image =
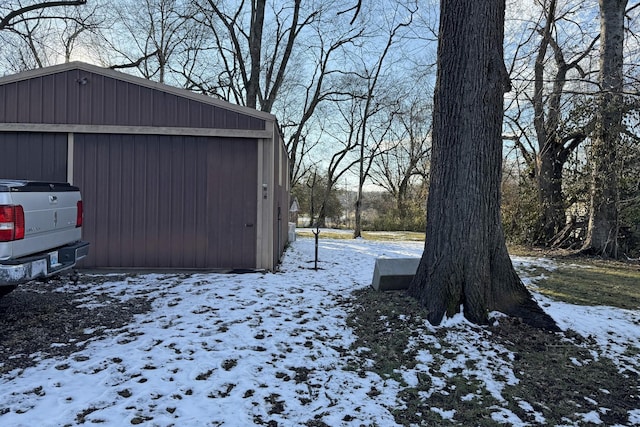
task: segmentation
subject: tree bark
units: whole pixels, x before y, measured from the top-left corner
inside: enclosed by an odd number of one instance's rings
[[[551,0],[546,10],[546,24],[540,31],[542,37],[534,65],[534,92],[532,100],[534,111],[534,124],[539,150],[533,155],[524,157],[535,158],[534,170],[538,194],[539,210],[539,219],[536,240],[536,244],[549,245],[566,224],[565,199],[563,192],[563,169],[570,155],[586,138],[590,125],[567,132],[562,121],[563,97],[568,72],[573,69],[580,70],[579,63],[587,56],[598,39],[594,38],[587,49],[580,55],[566,63],[562,48],[553,37],[557,20],[556,13],[557,0]],[[545,65],[549,48],[553,51],[553,75],[545,78]],[[549,93],[545,95],[545,89],[550,87]],[[547,84],[550,79],[552,84]]]
[[[251,22],[249,32],[249,40],[248,40],[250,59],[250,73],[246,88],[247,96],[247,106],[256,109],[258,102],[258,98],[260,91],[260,85],[262,50],[262,43],[266,0],[253,0],[251,3]]]
[[[502,151],[503,96],[510,86],[503,60],[504,16],[505,0],[464,0],[453,2],[441,2],[437,81],[434,98],[432,169],[427,207],[427,224],[425,248],[418,270],[409,290],[428,310],[428,320],[433,324],[440,324],[445,315],[452,316],[462,308],[466,318],[477,324],[487,324],[489,312],[495,310],[517,317],[534,326],[557,330],[555,322],[540,309],[515,272],[506,248],[500,213],[500,194]]]
[[[598,99],[598,108],[596,114],[596,128],[592,151],[593,172],[590,205],[590,215],[587,234],[582,251],[590,251],[606,257],[617,258],[618,210],[618,202],[619,198],[617,164],[617,149],[619,145],[623,114],[623,56],[624,34],[624,17],[627,0],[600,0],[601,37],[600,54],[600,69],[599,78],[601,89]]]
[[[554,142],[547,145],[547,150],[542,150],[540,155],[537,158],[537,177],[538,199],[540,210],[540,233],[537,243],[547,246],[564,225],[566,220],[562,183],[564,162],[559,160],[559,151],[563,147],[558,143]]]

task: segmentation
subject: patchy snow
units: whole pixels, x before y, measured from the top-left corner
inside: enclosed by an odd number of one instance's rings
[[[420,256],[424,244],[417,242],[375,242],[363,240],[320,240],[320,270],[313,270],[314,239],[303,237],[290,245],[279,273],[221,274],[149,274],[91,286],[91,275],[84,278],[88,285],[75,288],[77,303],[89,308],[99,305],[99,293],[123,299],[145,296],[153,300],[153,309],[123,328],[106,332],[68,360],[43,358],[36,367],[10,372],[0,378],[0,425],[14,426],[105,425],[140,424],[158,426],[238,426],[259,425],[299,426],[315,420],[331,426],[397,425],[391,411],[400,407],[396,397],[402,386],[397,381],[369,372],[365,375],[345,369],[344,354],[356,338],[346,323],[349,292],[370,285],[375,258]],[[630,346],[640,347],[639,313],[606,307],[580,307],[535,296],[563,329],[570,328],[587,337],[593,337],[619,366],[637,371],[640,363],[622,354]],[[457,327],[445,333],[445,348],[457,348],[456,355],[437,368],[440,373],[476,378],[498,402],[505,386],[518,381],[511,368],[509,351],[486,342],[478,328],[469,325],[463,335]],[[428,376],[434,359],[427,350],[418,350],[418,365],[400,375],[409,386],[419,381],[418,374]],[[493,419],[500,424],[524,425],[517,415],[505,407],[494,406]],[[461,315],[445,320],[441,328],[468,324]],[[514,258],[517,268],[549,260]],[[431,408],[445,419],[455,419],[455,411]],[[523,400],[519,404],[543,423],[545,419]],[[630,420],[640,426],[640,409],[630,408]],[[585,422],[597,423],[600,419],[596,412],[582,414]],[[440,348],[438,340],[423,335],[421,342]],[[438,390],[440,377],[432,376],[432,393]],[[472,393],[460,397],[465,401],[474,400]],[[59,343],[54,345],[75,345],[81,343]]]
[[[438,413],[443,419],[452,420],[454,419],[454,416],[456,411],[454,410],[445,410],[438,408],[432,407],[434,408],[431,408],[432,411]]]
[[[563,330],[571,329],[586,337],[590,337],[596,340],[606,356],[617,362],[621,369],[628,369],[640,375],[640,363],[637,357],[625,354],[630,347],[640,348],[640,311],[636,310],[614,309],[610,307],[598,306],[577,306],[565,303],[552,301],[545,297],[538,295],[537,299]]]

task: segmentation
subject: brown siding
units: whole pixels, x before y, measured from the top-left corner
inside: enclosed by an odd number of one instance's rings
[[[210,259],[219,267],[229,267],[252,268],[256,266],[256,256],[257,188],[257,140],[228,140],[218,144],[212,144],[208,153],[209,166],[208,171],[209,196],[207,205],[208,221],[208,243],[215,251],[210,254]]]
[[[89,135],[77,134],[75,138],[74,169],[74,182],[82,188],[85,205],[84,238],[92,243],[91,254],[84,263],[84,267],[197,268],[251,268],[256,266],[255,251],[256,240],[255,225],[256,215],[257,159],[257,144],[256,140],[150,135]]]
[[[125,81],[79,69],[70,70],[7,83],[0,85],[0,123],[72,124],[93,125],[146,126],[265,130],[265,120],[207,103],[185,98],[172,93],[135,84]]]
[[[28,133],[0,132],[0,171],[0,178],[27,179],[67,182],[67,134],[51,133]]]
[[[258,140],[251,139],[168,135],[183,132],[190,134],[267,135],[275,128],[272,116],[90,65],[73,63],[0,79],[0,124],[7,130],[28,129],[32,123],[35,132],[0,132],[0,177],[67,181],[67,157],[73,155],[73,182],[81,187],[85,203],[85,237],[92,245],[89,258],[82,263],[86,267],[197,268],[254,268],[257,263],[257,225],[267,234],[262,247],[273,253],[274,267],[286,243],[288,200],[286,153],[277,135],[275,165],[258,163],[272,160],[258,157]],[[258,199],[263,181],[275,186],[269,189],[273,199],[261,202],[261,219],[266,209],[273,213],[274,224],[258,223]],[[67,134],[60,129],[86,133],[74,133],[73,154],[67,151]],[[284,173],[285,177],[258,177],[258,169]],[[239,130],[266,131],[270,132],[235,132]],[[215,128],[231,132],[208,131]]]
[[[274,194],[275,200],[274,207],[274,232],[273,251],[274,257],[273,264],[277,265],[288,241],[288,215],[289,205],[288,174],[288,158],[285,149],[280,140],[277,136],[275,142],[276,150],[274,172],[275,190]]]

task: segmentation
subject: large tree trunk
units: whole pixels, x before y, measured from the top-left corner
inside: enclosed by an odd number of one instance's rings
[[[567,82],[567,73],[574,68],[580,70],[580,61],[590,52],[590,48],[568,63],[565,59],[561,46],[554,39],[557,0],[550,0],[546,10],[546,22],[544,27],[540,29],[541,39],[534,66],[534,91],[532,100],[534,109],[534,125],[539,148],[535,154],[535,164],[529,165],[534,167],[539,205],[539,220],[535,244],[548,245],[555,240],[557,233],[564,228],[566,223],[565,200],[562,189],[563,185],[563,168],[572,152],[585,140],[589,126],[568,130],[563,123],[562,116],[564,87]],[[553,52],[553,63],[550,68],[547,64],[547,53],[550,47]],[[552,75],[545,76],[547,67],[554,70]]]
[[[548,149],[538,156],[538,173],[537,178],[538,196],[538,200],[540,208],[540,234],[537,243],[544,245],[548,245],[565,224],[566,218],[564,206],[564,199],[562,191],[562,177],[564,162],[560,161],[558,150],[563,147],[555,142],[547,145]]]
[[[489,312],[496,310],[521,318],[529,324],[550,329],[558,329],[554,321],[539,308],[515,272],[507,251],[500,216],[500,195],[502,147],[503,94],[509,87],[508,76],[503,62],[504,0],[440,2],[440,30],[438,52],[438,67],[433,124],[432,169],[427,207],[427,224],[425,248],[418,270],[409,290],[429,311],[428,320],[433,324],[440,324],[444,315],[452,316],[462,308],[467,319],[475,323],[487,324]]]
[[[253,108],[257,108],[258,100],[260,89],[260,75],[262,63],[262,43],[266,0],[253,0],[251,3],[251,20],[249,40],[249,52],[251,61],[250,68],[250,75],[246,86],[247,106]]]
[[[599,80],[601,87],[601,92],[598,98],[598,109],[596,115],[596,129],[592,150],[593,175],[592,180],[589,224],[583,250],[588,250],[607,257],[617,257],[618,197],[618,175],[616,166],[617,148],[620,140],[623,112],[622,105],[623,71],[624,17],[627,0],[600,0],[601,29],[600,68]]]

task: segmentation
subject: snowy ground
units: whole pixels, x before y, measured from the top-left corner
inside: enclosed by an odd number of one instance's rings
[[[212,274],[149,274],[105,283],[103,278],[94,286],[90,275],[74,290],[78,303],[90,307],[99,303],[97,296],[103,293],[121,299],[140,297],[152,299],[153,310],[137,316],[134,323],[99,336],[68,360],[43,358],[35,367],[12,371],[0,377],[0,426],[120,425],[179,426],[290,426],[313,425],[344,426],[396,426],[391,410],[398,407],[397,395],[402,384],[370,372],[365,375],[343,368],[355,336],[346,324],[350,292],[370,285],[375,257],[420,256],[422,243],[375,242],[362,240],[320,240],[320,271],[313,270],[314,239],[302,238],[292,244],[278,273],[230,275]],[[639,313],[603,307],[579,307],[537,297],[560,326],[594,338],[603,346],[602,353],[612,357],[623,368],[638,372],[640,364],[637,358],[620,356],[630,347],[640,348]],[[466,334],[453,334],[447,339],[456,345],[462,355],[440,369],[455,371],[472,363],[474,374],[484,382],[487,391],[499,401],[504,386],[517,381],[504,350],[481,342],[475,328],[469,327]],[[433,355],[422,349],[416,367],[401,374],[409,386],[428,373]],[[509,409],[495,407],[495,421],[510,425],[524,425]],[[436,345],[433,337],[427,334],[411,344],[422,348]],[[640,408],[629,408],[631,425],[640,425]],[[466,325],[461,316],[446,321],[442,328]],[[583,414],[586,423],[599,423],[598,412]],[[515,258],[515,266],[549,261]],[[432,407],[446,420],[456,414]],[[439,379],[432,377],[434,392]],[[78,345],[64,342],[53,345]]]

